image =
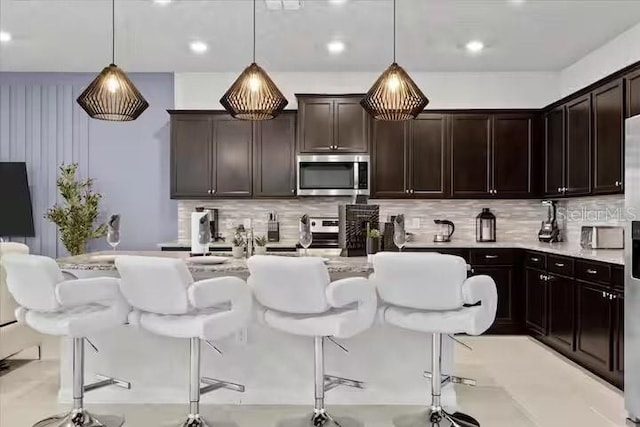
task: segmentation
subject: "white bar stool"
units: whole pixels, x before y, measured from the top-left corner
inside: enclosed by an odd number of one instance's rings
[[[107,277],[65,280],[62,273],[53,259],[34,255],[8,254],[2,257],[2,264],[6,272],[8,289],[19,306],[16,312],[16,318],[42,334],[62,336],[70,336],[73,340],[73,410],[68,414],[50,417],[35,424],[34,427],[121,427],[124,422],[124,418],[112,416],[94,416],[84,409],[83,400],[84,392],[110,385],[116,385],[127,389],[131,387],[128,382],[99,375],[99,381],[88,385],[84,385],[84,340],[99,332],[118,327],[126,323],[130,308],[123,299],[118,288],[118,279]]]
[[[349,278],[331,282],[327,269],[322,260],[314,257],[253,256],[247,262],[250,274],[248,284],[253,288],[256,299],[262,306],[260,318],[268,326],[291,334],[314,337],[314,353],[315,363],[314,378],[315,402],[313,414],[294,424],[304,426],[325,426],[336,425],[345,427],[353,421],[346,419],[336,421],[325,410],[325,392],[340,385],[363,388],[362,382],[324,374],[324,338],[349,338],[362,332],[372,326],[377,308],[377,298],[375,289],[366,278]]]
[[[243,385],[200,376],[201,340],[209,341],[229,336],[244,327],[250,320],[252,313],[252,296],[251,291],[244,281],[236,277],[221,277],[194,282],[186,264],[181,260],[167,258],[136,256],[118,256],[115,263],[121,278],[120,285],[122,293],[134,309],[130,316],[130,322],[157,335],[189,339],[190,345],[190,380],[189,395],[190,405],[188,417],[181,425],[185,427],[206,427],[207,423],[199,412],[200,394],[223,388],[241,392],[245,389]]]
[[[480,275],[467,278],[467,266],[464,259],[456,256],[428,253],[385,253],[376,254],[373,261],[374,273],[370,278],[377,288],[379,296],[385,304],[380,310],[380,316],[386,323],[403,328],[432,334],[432,365],[431,372],[425,375],[431,379],[431,388],[432,400],[427,412],[414,417],[401,417],[394,423],[400,427],[422,427],[426,426],[451,427],[466,427],[479,426],[478,421],[468,415],[458,412],[449,415],[441,406],[441,387],[449,382],[467,384],[476,384],[471,380],[450,376],[442,378],[441,361],[442,334],[452,335],[462,333],[472,335],[480,335],[488,329],[494,321],[497,305],[497,293],[495,283],[489,276]]]

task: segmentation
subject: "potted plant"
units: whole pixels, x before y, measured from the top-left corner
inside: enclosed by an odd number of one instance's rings
[[[244,226],[241,225],[237,227],[234,235],[231,242],[232,244],[232,254],[234,258],[239,258],[243,257],[246,244],[245,232],[244,231]]]
[[[258,255],[265,255],[267,251],[266,245],[267,243],[267,237],[263,235],[259,236],[256,236],[254,240],[255,246],[255,254]]]
[[[377,253],[380,249],[380,240],[381,234],[378,229],[373,228],[367,230],[366,239],[366,251],[367,255],[372,255]]]
[[[60,165],[60,174],[56,180],[56,184],[63,200],[62,206],[56,204],[47,211],[45,217],[58,227],[60,238],[64,246],[71,255],[78,255],[86,252],[87,242],[91,239],[99,238],[105,236],[107,232],[106,224],[100,224],[94,228],[99,212],[99,202],[102,196],[92,191],[93,179],[77,180],[75,176],[78,167],[77,163]]]

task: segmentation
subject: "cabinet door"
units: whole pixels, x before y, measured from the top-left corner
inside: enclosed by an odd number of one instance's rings
[[[333,98],[315,97],[300,98],[298,108],[298,137],[299,151],[302,153],[326,152],[331,151],[334,139],[334,123]]]
[[[410,192],[414,197],[429,198],[442,198],[448,196],[450,191],[450,167],[447,136],[447,125],[446,116],[435,114],[420,114],[417,119],[410,122],[409,127],[409,184]]]
[[[566,195],[588,195],[591,191],[591,95],[590,94],[573,101],[566,106],[567,115],[566,160],[565,179]]]
[[[492,189],[497,197],[526,197],[533,194],[533,170],[532,166],[533,152],[533,133],[534,117],[530,115],[496,115],[493,120],[492,157]]]
[[[480,275],[488,275],[495,281],[498,297],[498,301],[495,321],[487,333],[517,333],[517,323],[515,316],[513,304],[514,300],[513,293],[513,269],[509,267],[473,267],[474,273]]]
[[[258,197],[276,197],[281,198],[294,197],[296,192],[295,187],[295,113],[285,112],[271,120],[257,122],[254,129],[254,177],[253,196]]]
[[[490,115],[453,115],[451,119],[452,182],[452,193],[454,197],[466,198],[488,196],[490,187],[490,167],[489,163],[490,135]]]
[[[373,124],[372,147],[373,151],[372,168],[372,197],[377,198],[388,198],[409,197],[406,172],[407,168],[407,146],[405,135],[405,124],[402,122],[380,121],[375,121]]]
[[[539,271],[531,269],[526,269],[525,278],[525,323],[527,328],[532,332],[536,334],[546,335],[547,329],[547,284],[543,278],[544,274]]]
[[[615,317],[614,315],[615,323],[613,341],[613,368],[614,380],[618,386],[623,386],[624,380],[624,292],[614,292]]]
[[[634,116],[640,114],[640,70],[637,70],[625,76],[626,96],[627,101],[626,110],[626,117]]]
[[[368,148],[369,137],[368,139],[369,118],[368,114],[360,104],[362,97],[348,97],[344,98],[337,98],[334,102],[334,145],[339,152],[365,153],[369,151]]]
[[[563,194],[562,189],[564,186],[564,174],[565,154],[564,150],[565,130],[565,113],[564,106],[560,106],[548,112],[545,116],[545,176],[544,193],[547,195],[558,196]]]
[[[249,197],[252,193],[252,122],[234,119],[228,116],[214,118],[214,140],[215,148],[212,162],[214,166],[212,171],[213,177],[213,197]]]
[[[571,353],[574,349],[574,314],[575,288],[573,279],[566,278],[559,276],[549,275],[548,284],[549,303],[548,310],[549,314],[548,319],[548,337],[551,345],[566,353]]]
[[[193,115],[171,116],[171,198],[209,198],[212,187],[211,176],[211,166],[212,134],[211,121],[207,116]]]
[[[594,160],[593,171],[593,192],[598,194],[607,193],[617,193],[622,191],[622,185],[624,154],[624,110],[623,87],[622,81],[618,80],[593,92],[593,112],[594,128],[593,151]]]
[[[583,282],[577,282],[577,322],[576,349],[577,355],[582,361],[593,369],[605,375],[609,372],[611,360],[611,348],[610,344],[612,320],[611,301],[600,287]]]

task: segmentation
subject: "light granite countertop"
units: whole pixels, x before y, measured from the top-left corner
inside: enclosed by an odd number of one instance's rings
[[[620,265],[624,265],[624,250],[620,249],[605,249],[593,250],[581,248],[579,244],[574,244],[565,242],[555,243],[545,243],[534,240],[530,242],[480,242],[460,240],[453,240],[455,241],[444,243],[439,243],[428,241],[422,241],[408,242],[405,248],[409,250],[414,249],[470,249],[479,248],[483,249],[500,248],[512,248],[536,251],[616,264]],[[285,241],[287,242],[268,243],[266,247],[277,248],[291,248],[296,246],[296,241]],[[174,247],[189,248],[191,243],[183,241],[168,243],[162,243],[157,246],[161,247]],[[231,246],[224,242],[215,242],[210,245],[210,249],[223,248]]]
[[[224,257],[228,260],[221,264],[206,265],[189,262],[189,253],[182,251],[117,251],[115,255],[136,255],[184,259],[192,273],[247,273],[246,258],[233,258],[229,252],[215,252],[211,254]],[[104,251],[58,259],[58,264],[62,270],[92,270],[107,271],[116,270],[113,261],[114,251]],[[326,264],[330,274],[341,273],[361,274],[370,272],[371,268],[366,257],[347,257],[327,256]],[[298,256],[292,252],[281,252],[274,256]]]

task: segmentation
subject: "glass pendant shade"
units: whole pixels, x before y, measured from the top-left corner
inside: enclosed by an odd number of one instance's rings
[[[246,120],[265,120],[272,119],[282,112],[288,103],[287,100],[264,70],[254,62],[245,69],[220,100],[223,107],[235,118]]]
[[[390,65],[376,81],[360,103],[364,108],[375,120],[396,121],[402,121],[414,119],[425,108],[429,101],[404,69],[395,62]]]
[[[105,67],[102,71],[89,85],[76,100],[91,118],[110,121],[131,121],[136,119],[145,111],[149,104],[122,70],[114,64]]]

